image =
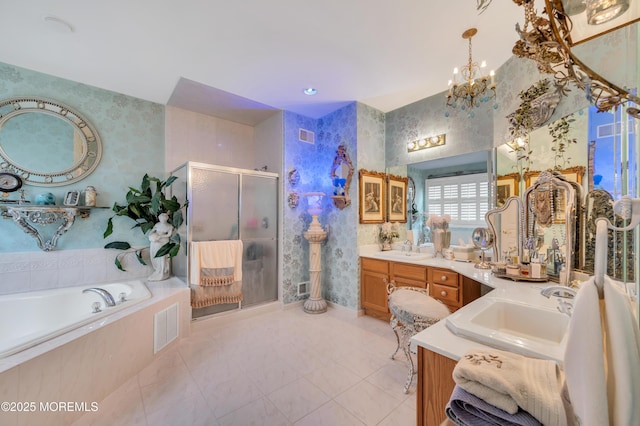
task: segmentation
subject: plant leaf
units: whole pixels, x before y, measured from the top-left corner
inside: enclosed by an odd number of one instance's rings
[[[103,247],[106,249],[113,249],[126,250],[131,248],[131,245],[127,242],[116,241],[107,244]]]
[[[172,218],[172,224],[175,229],[177,229],[182,225],[183,221],[183,217],[182,212],[181,210],[178,210],[173,213]]]
[[[147,265],[142,256],[142,249],[134,251],[139,262],[140,263],[143,265]]]
[[[165,244],[157,251],[157,252],[154,257],[158,258],[163,256],[169,254],[173,248],[173,247],[177,244],[169,242]],[[178,247],[179,249],[179,244]]]
[[[175,176],[170,176],[167,180],[164,185],[164,187],[168,187],[179,177]]]
[[[108,236],[112,234],[113,230],[113,223],[112,218],[111,216],[108,220],[106,229],[105,230],[103,236],[103,238],[107,238]]]
[[[126,271],[122,266],[121,261],[120,263],[119,256],[121,255],[117,255],[114,261],[114,262],[117,268],[122,271]]]

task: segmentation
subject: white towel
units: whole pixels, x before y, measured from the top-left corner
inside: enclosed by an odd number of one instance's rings
[[[190,265],[190,284],[195,285],[200,285],[200,281],[202,269],[233,268],[233,281],[237,282],[242,280],[242,261],[243,245],[241,240],[225,240],[221,241],[191,242]]]
[[[605,276],[604,285],[605,327],[605,362],[607,370],[607,392],[609,407],[609,420],[612,425],[626,425],[637,424],[640,420],[640,332],[633,311],[632,303],[625,291],[620,285],[609,278]]]
[[[566,347],[564,357],[564,369],[566,383],[574,413],[579,418],[581,426],[601,426],[608,425],[608,406],[606,390],[606,381],[602,332],[600,303],[597,288],[593,277],[583,283],[575,298],[572,317],[569,326]]]
[[[564,365],[567,387],[573,408],[582,425],[620,425],[635,424],[640,417],[640,334],[633,311],[632,303],[622,287],[608,277],[604,277],[603,287],[604,300],[599,301],[594,277],[582,284],[575,301],[564,359]]]

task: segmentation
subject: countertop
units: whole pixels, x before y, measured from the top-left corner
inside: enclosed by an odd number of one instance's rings
[[[489,295],[537,305],[551,306],[555,309],[556,302],[545,298],[540,293],[541,289],[555,283],[543,282],[529,282],[515,281],[494,277],[490,270],[476,269],[474,263],[430,257],[424,260],[404,259],[397,256],[398,250],[394,250],[396,256],[389,256],[379,250],[377,246],[362,246],[359,251],[359,255],[363,257],[449,269],[494,289],[480,298],[459,309],[457,312],[471,312],[482,304],[478,302]],[[485,345],[454,334],[447,328],[444,319],[412,337],[412,343],[449,358],[457,361],[472,348],[490,348]],[[555,354],[548,357],[561,361]]]

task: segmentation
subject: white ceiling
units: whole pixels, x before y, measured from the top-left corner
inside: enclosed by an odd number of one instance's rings
[[[444,91],[453,68],[466,64],[468,44],[460,35],[468,28],[477,27],[479,31],[473,40],[473,60],[486,60],[490,68],[497,68],[510,57],[513,44],[517,39],[515,24],[524,21],[524,10],[508,0],[497,0],[482,14],[477,14],[475,0],[179,0],[113,0],[100,2],[83,0],[2,0],[0,19],[0,61],[167,105],[180,79],[189,88],[205,85],[212,89],[211,97],[226,92],[253,101],[252,109],[260,104],[318,118],[354,100],[386,112]],[[48,14],[70,23],[74,32],[67,32],[62,25],[43,20]],[[302,94],[302,88],[315,86],[319,93],[312,97]],[[185,94],[177,93],[171,103],[180,98],[184,108]]]

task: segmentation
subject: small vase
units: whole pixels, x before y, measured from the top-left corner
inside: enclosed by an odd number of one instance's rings
[[[392,243],[392,241],[388,239],[385,239],[381,240],[381,250],[384,251],[388,251],[392,250],[391,241]]]
[[[434,247],[434,256],[438,255],[443,256],[443,249],[449,248],[450,244],[451,234],[449,230],[439,229],[432,229],[431,236]]]

